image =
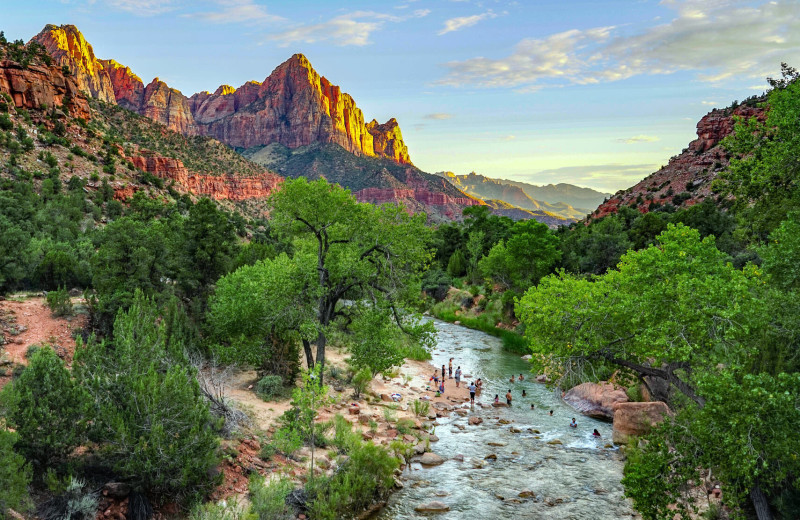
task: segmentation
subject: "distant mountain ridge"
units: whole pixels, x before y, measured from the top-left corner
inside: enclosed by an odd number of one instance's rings
[[[583,218],[606,199],[610,195],[588,188],[584,188],[568,184],[563,184],[539,186],[521,182],[502,179],[494,179],[472,172],[467,175],[457,175],[451,172],[440,172],[436,174],[447,179],[454,185],[465,192],[486,200],[500,200],[520,208],[537,212],[542,212],[568,219],[575,220]]]

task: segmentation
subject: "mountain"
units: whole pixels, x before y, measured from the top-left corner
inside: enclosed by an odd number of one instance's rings
[[[171,129],[190,136],[203,135],[212,137],[235,148],[247,148],[277,143],[292,148],[318,143],[335,143],[353,154],[374,157],[385,157],[401,164],[411,163],[398,123],[394,118],[382,124],[374,120],[367,123],[352,97],[315,71],[304,55],[296,54],[279,66],[262,82],[250,81],[237,88],[222,84],[214,93],[202,92],[188,97],[156,78],[147,85],[127,67],[112,60],[97,59],[91,46],[74,25],[48,25],[32,39],[44,45],[59,65],[69,67],[81,88],[97,99],[112,102],[159,122]]]
[[[577,220],[591,212],[591,208],[595,208],[607,195],[596,191],[567,184],[540,186],[500,179],[494,179],[472,172],[467,175],[457,175],[451,172],[440,172],[439,175],[447,179],[458,188],[470,194],[486,200],[500,200],[523,209],[531,210],[535,212],[543,212],[566,219]],[[586,206],[574,207],[564,200],[577,201],[588,204]],[[544,199],[533,197],[534,192],[538,196],[544,195]]]
[[[591,218],[598,218],[618,211],[621,206],[630,206],[644,213],[666,204],[671,204],[677,207],[688,207],[703,201],[706,197],[713,196],[711,186],[718,173],[726,168],[729,162],[729,156],[719,142],[733,132],[735,123],[734,116],[748,119],[754,117],[761,121],[766,119],[766,110],[760,105],[765,101],[765,97],[753,97],[740,104],[722,109],[715,109],[701,118],[697,125],[697,138],[693,141],[678,155],[672,157],[668,164],[628,189],[618,191],[592,213]]]

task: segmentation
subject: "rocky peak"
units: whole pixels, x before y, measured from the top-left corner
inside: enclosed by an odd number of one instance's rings
[[[373,137],[373,144],[376,155],[387,157],[401,164],[409,164],[411,163],[407,147],[404,143],[399,125],[395,118],[391,118],[385,124],[380,124],[374,119],[367,125],[367,129]]]
[[[99,62],[108,76],[113,87],[114,97],[119,105],[134,112],[138,112],[142,104],[144,89],[144,83],[130,68],[119,63],[114,60],[99,60]]]
[[[75,76],[79,88],[94,97],[107,102],[115,102],[114,90],[111,82],[103,67],[96,58],[92,47],[85,39],[80,31],[73,25],[66,25],[56,26],[48,23],[33,39],[44,46],[59,66],[67,66]]]
[[[236,89],[233,87],[229,85],[220,85],[214,93],[214,95],[221,96],[229,95],[235,93]]]

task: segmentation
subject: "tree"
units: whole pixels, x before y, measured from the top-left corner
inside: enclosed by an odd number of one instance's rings
[[[431,232],[424,224],[425,216],[421,214],[410,216],[402,207],[388,204],[379,207],[357,202],[350,192],[323,179],[310,182],[303,178],[287,181],[270,198],[274,228],[292,239],[295,252],[293,257],[305,272],[303,280],[311,273],[315,276],[315,284],[294,295],[294,306],[303,309],[304,316],[313,315],[314,335],[303,333],[301,339],[308,366],[313,367],[318,363],[324,368],[326,343],[331,327],[346,329],[359,320],[368,318],[374,309],[390,313],[398,330],[420,339],[431,331],[430,326],[419,326],[410,311],[419,300],[421,274],[432,255],[427,249]],[[312,340],[316,345],[316,358],[311,348]]]
[[[315,453],[317,429],[314,424],[320,408],[333,402],[330,396],[328,387],[320,383],[322,366],[319,364],[304,373],[302,386],[295,388],[292,394],[291,408],[281,418],[280,436],[296,438],[309,442],[311,454],[309,472],[309,480],[313,480],[314,476]]]
[[[114,325],[113,344],[91,341],[76,352],[75,365],[80,379],[91,394],[94,407],[92,438],[100,443],[101,451],[119,474],[133,483],[138,490],[184,497],[209,490],[216,482],[208,475],[218,462],[216,427],[195,377],[186,366],[184,346],[168,333],[160,311],[154,301],[137,292],[128,311],[120,311]]]
[[[517,306],[517,314],[526,325],[526,333],[534,353],[540,354],[553,372],[562,373],[567,361],[575,357],[598,363],[608,363],[631,370],[640,377],[658,378],[668,382],[690,399],[702,405],[704,398],[697,393],[692,377],[700,371],[721,363],[742,363],[757,348],[743,343],[750,326],[762,326],[764,317],[753,310],[762,304],[753,290],[760,281],[760,273],[752,268],[742,271],[734,269],[727,261],[728,257],[714,246],[713,236],[701,240],[697,231],[681,225],[671,225],[657,238],[658,244],[623,256],[618,268],[592,280],[581,279],[565,273],[548,277],[526,293]],[[730,349],[731,341],[739,348]]]
[[[467,273],[467,269],[466,260],[463,253],[461,249],[458,249],[450,256],[447,265],[447,271],[450,276],[455,277],[460,277]]]
[[[18,436],[17,449],[41,469],[63,462],[69,453],[85,440],[88,420],[88,395],[74,380],[62,361],[50,347],[42,347],[37,350],[30,360],[30,364],[22,373],[2,394],[2,401],[11,424]]]
[[[533,285],[537,284],[542,277],[549,273],[561,254],[558,248],[559,240],[545,225],[532,220],[518,222],[512,227],[510,238],[506,241],[499,241],[479,263],[480,270],[483,275],[499,285],[505,290],[510,290],[520,293]]]
[[[0,427],[0,480],[3,484],[0,488],[0,518],[12,518],[6,513],[10,508],[19,513],[25,513],[29,506],[28,489],[32,476],[31,466],[25,461],[24,457],[14,451],[14,446],[18,435]]]
[[[352,335],[349,339],[349,350],[352,356],[351,360],[352,366],[369,369],[372,379],[379,373],[385,372],[395,366],[402,365],[404,358],[401,346],[401,338],[395,333],[390,313],[384,312],[365,310],[360,320],[352,325]]]
[[[479,275],[478,270],[478,263],[483,255],[484,247],[484,240],[485,234],[481,231],[473,231],[469,236],[465,247],[468,254],[468,276],[474,280]]]

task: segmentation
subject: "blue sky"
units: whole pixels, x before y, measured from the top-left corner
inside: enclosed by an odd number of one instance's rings
[[[628,187],[667,162],[694,138],[696,121],[709,110],[764,91],[766,76],[778,76],[781,60],[797,67],[800,62],[800,1],[677,0],[511,1],[500,0],[286,1],[241,0],[30,0],[4,3],[0,26],[9,38],[29,40],[47,23],[77,25],[100,58],[113,58],[130,67],[146,82],[157,76],[186,95],[228,84],[238,87],[248,80],[261,80],[296,51],[306,55],[317,71],[352,95],[368,120],[398,118],[413,162],[426,171],[478,172],[488,176],[538,183],[565,182],[611,191]]]

